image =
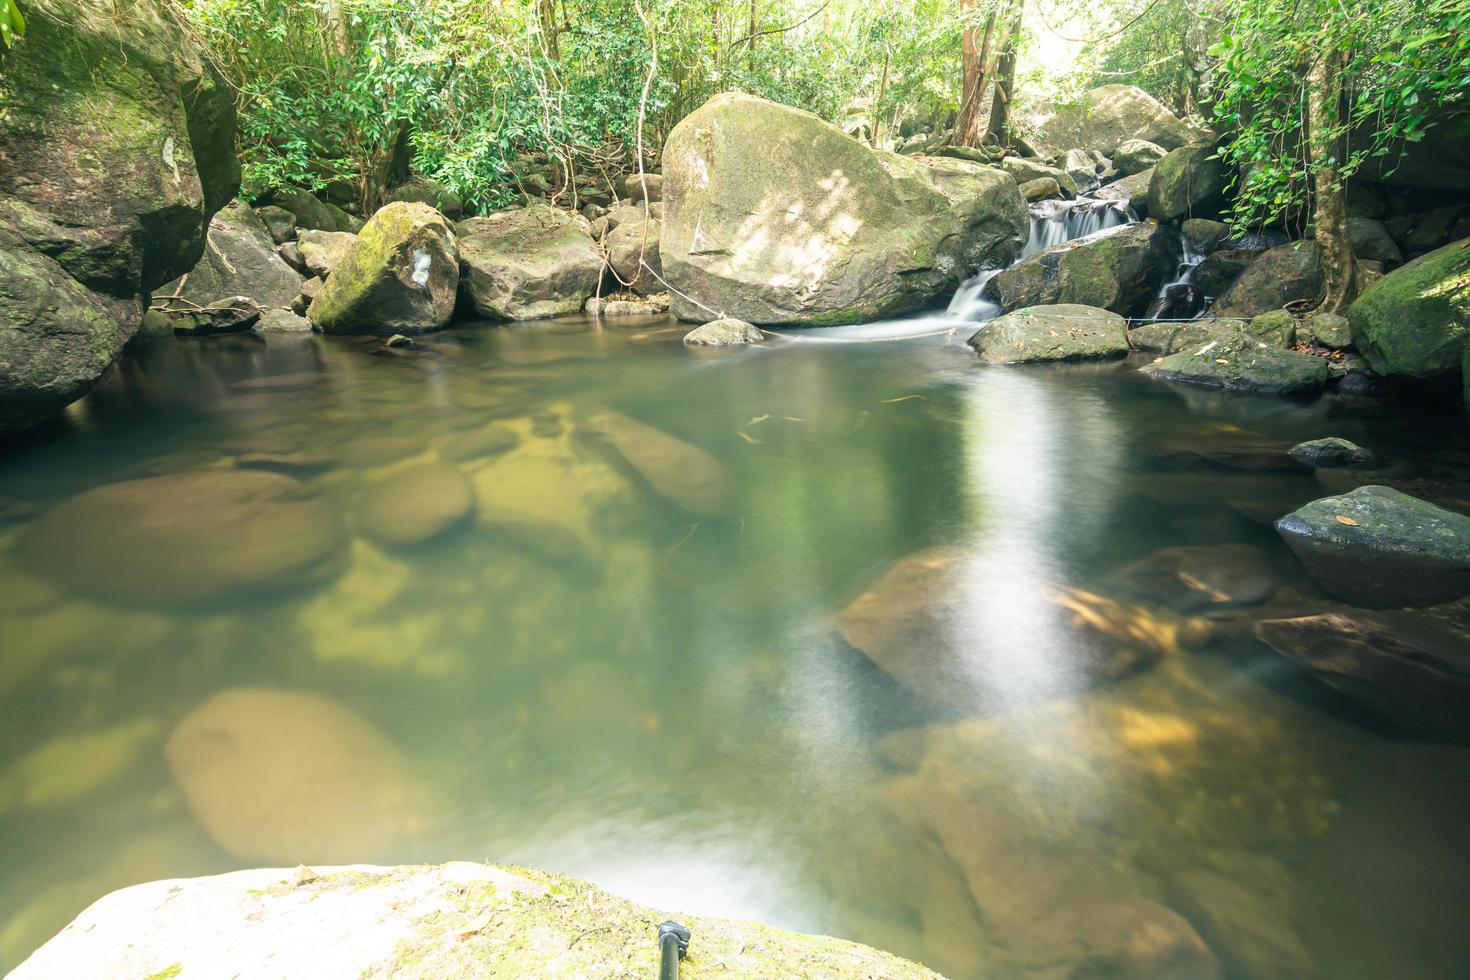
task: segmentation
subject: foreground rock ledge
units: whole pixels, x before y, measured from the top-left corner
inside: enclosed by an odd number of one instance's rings
[[[622,900],[581,881],[538,871],[457,862],[439,866],[351,866],[316,870],[258,869],[200,878],[157,881],[116,891],[99,900],[9,975],[11,980],[108,975],[113,976],[337,978],[655,976],[659,964],[655,930],[666,914]],[[793,976],[940,980],[939,975],[887,953],[842,940],[788,932],[749,922],[691,917],[681,919],[694,934],[680,977],[784,978]]]

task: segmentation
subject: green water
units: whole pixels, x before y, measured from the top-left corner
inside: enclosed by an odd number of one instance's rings
[[[139,881],[271,864],[483,860],[544,865],[665,909],[748,917],[877,944],[956,976],[1044,976],[1034,951],[1073,943],[1077,915],[1036,924],[1034,910],[1067,906],[1085,880],[1090,908],[1143,901],[1186,917],[1235,976],[1463,977],[1470,962],[1470,849],[1463,832],[1470,753],[1392,732],[1249,642],[1168,646],[1160,662],[1092,693],[1075,693],[1067,637],[1046,600],[1063,586],[1111,597],[1116,567],[1172,545],[1257,545],[1288,590],[1314,595],[1261,517],[1346,486],[1255,462],[1258,447],[1341,434],[1389,456],[1397,476],[1470,497],[1470,442],[1460,421],[1331,398],[1307,405],[1179,391],[1145,381],[1123,366],[983,370],[954,336],[869,344],[795,340],[733,353],[685,350],[677,325],[657,320],[599,329],[584,321],[455,331],[387,352],[375,340],[238,338],[161,344],[128,356],[58,431],[5,449],[0,468],[0,966],[10,967],[103,892]],[[69,518],[38,531],[50,508],[109,483],[204,472],[285,472],[318,521],[349,529],[305,580],[212,592],[185,573],[195,548],[243,547],[245,542],[182,542],[179,553],[106,554],[112,531]],[[839,638],[837,615],[905,556],[942,546],[961,556],[959,617],[915,662],[972,665],[990,677],[978,713],[933,708]],[[370,492],[403,468],[435,460],[456,466],[473,485],[475,514],[424,544],[385,545]],[[180,722],[233,703],[226,778],[208,777],[217,745]],[[199,496],[147,518],[201,522],[243,506]],[[1129,613],[1147,631],[1170,636],[1178,614],[1145,601]],[[610,414],[650,455],[594,436]]]

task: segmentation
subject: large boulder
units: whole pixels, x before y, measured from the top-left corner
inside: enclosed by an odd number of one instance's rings
[[[1313,242],[1292,242],[1269,249],[1254,260],[1215,301],[1212,311],[1217,316],[1253,317],[1269,311],[1283,308],[1292,301],[1318,299],[1325,287],[1319,247]]]
[[[1162,358],[1141,368],[1141,373],[1156,379],[1241,392],[1289,396],[1316,394],[1322,390],[1328,380],[1328,364],[1325,359],[1280,349],[1244,333],[1237,333],[1212,340],[1196,348],[1188,348]]]
[[[1220,296],[1230,288],[1262,253],[1259,249],[1239,248],[1220,248],[1208,254],[1196,267],[1193,280],[1207,296]]]
[[[1353,254],[1357,259],[1379,262],[1388,269],[1403,263],[1403,253],[1382,221],[1371,218],[1351,215],[1348,219],[1349,238]]]
[[[1127,322],[1120,316],[1103,309],[1075,304],[1060,304],[1031,307],[998,317],[984,324],[967,342],[985,363],[1024,363],[1104,359],[1125,356],[1128,350]]]
[[[186,276],[161,288],[160,292],[167,295],[175,294],[195,305],[204,306],[229,297],[244,296],[265,308],[287,308],[299,292],[303,277],[282,259],[267,225],[248,205],[235,200],[223,208],[209,222],[207,247],[201,260]]]
[[[1410,262],[1369,286],[1347,311],[1354,342],[1377,373],[1425,379],[1436,378],[1458,370],[1462,352],[1470,341],[1470,238],[1443,247]]]
[[[1121,175],[1130,176],[1154,167],[1168,152],[1165,148],[1146,140],[1138,139],[1129,139],[1120,144],[1111,155],[1114,166]]]
[[[1091,197],[1125,202],[1140,216],[1145,215],[1147,210],[1147,197],[1153,174],[1153,167],[1138,173],[1105,184],[1091,193]]]
[[[327,333],[412,333],[439,329],[448,323],[454,308],[460,273],[458,248],[453,230],[442,215],[424,204],[398,202],[387,205],[375,213],[343,255],[308,310],[312,323]]]
[[[1246,321],[1208,317],[1179,322],[1167,320],[1139,325],[1129,332],[1130,345],[1137,350],[1167,354],[1172,354],[1188,349],[1202,347],[1212,341],[1243,334]]]
[[[586,299],[597,291],[604,263],[589,233],[584,218],[540,202],[523,208],[467,220],[459,225],[462,289],[479,315],[502,320],[527,320],[578,312]]]
[[[1256,622],[1254,632],[1262,641],[1306,668],[1326,683],[1383,716],[1418,732],[1470,743],[1470,640],[1434,619],[1398,612],[1373,613],[1356,610],[1336,610],[1317,614]]]
[[[1470,516],[1451,511],[1387,487],[1366,485],[1346,494],[1314,500],[1278,521],[1275,527],[1317,582],[1333,598],[1371,608],[1433,605],[1470,595]]]
[[[233,154],[234,96],[174,5],[155,0],[39,0],[26,6],[28,35],[0,56],[0,267],[0,432],[26,428],[51,417],[90,388],[140,326],[144,295],[193,268],[203,253],[208,218],[235,195],[240,171]]]
[[[1085,237],[1037,251],[996,276],[988,286],[1005,311],[1050,304],[1077,304],[1102,308],[1124,316],[1138,316],[1157,293],[1164,278],[1178,263],[1179,237],[1172,229],[1148,222],[1111,227]]]
[[[1121,144],[1131,140],[1145,140],[1168,150],[1178,148],[1198,137],[1198,132],[1171,112],[1154,97],[1132,85],[1110,84],[1091,89],[1041,123],[1040,134],[1045,145],[1056,148],[1083,147],[1111,156]]]
[[[419,203],[435,208],[451,220],[457,220],[463,216],[464,210],[463,202],[459,195],[439,182],[420,175],[415,175],[408,181],[393,190],[387,197],[386,203],[396,202]]]
[[[1200,213],[1214,213],[1218,208],[1210,206],[1219,200],[1225,188],[1228,172],[1224,162],[1215,157],[1215,146],[1211,143],[1195,143],[1170,151],[1154,168],[1148,192],[1148,209],[1150,217],[1158,221],[1167,221]]]
[[[948,293],[982,265],[1005,265],[1019,252],[1028,231],[1024,202],[1012,179],[980,166],[958,173],[965,161],[946,160],[943,172],[910,157],[874,152],[812,114],[746,95],[727,93],[713,98],[673,128],[664,150],[664,212],[661,251],[665,277],[676,290],[674,312],[684,319],[707,319],[710,311],[760,324],[824,325],[860,321],[916,309]]]
[[[226,976],[233,977],[308,976],[325,980],[394,976],[451,977],[464,979],[653,976],[659,972],[658,926],[668,913],[629,902],[581,881],[528,869],[455,862],[440,866],[276,868],[134,885],[101,898],[16,969],[10,980],[98,976],[100,963],[115,977]],[[831,980],[942,980],[937,973],[888,953],[840,939],[793,933],[749,921],[679,916],[695,937],[686,975],[707,975],[706,963],[731,976],[764,979],[792,976],[795,963],[803,975]],[[301,799],[282,803],[312,802],[316,794],[308,783]],[[1159,941],[1133,932],[1124,939]]]
[[[343,227],[339,217],[339,209],[334,209],[310,192],[297,188],[281,188],[271,195],[271,204],[294,215],[297,229],[350,232],[356,230],[351,227]]]

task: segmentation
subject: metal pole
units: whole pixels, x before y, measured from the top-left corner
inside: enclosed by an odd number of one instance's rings
[[[679,970],[679,962],[687,953],[691,935],[690,931],[676,921],[668,920],[658,926],[658,935],[661,954],[659,980],[678,980]]]

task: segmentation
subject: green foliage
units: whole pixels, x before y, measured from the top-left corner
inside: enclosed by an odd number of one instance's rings
[[[1407,142],[1418,141],[1435,121],[1435,113],[1470,101],[1470,7],[1461,0],[1382,0],[1376,4],[1344,5],[1334,0],[1221,0],[1217,11],[1226,28],[1209,53],[1217,59],[1214,118],[1223,136],[1221,156],[1244,171],[1233,218],[1241,224],[1297,219],[1304,213],[1316,168],[1332,165],[1344,181],[1371,158],[1391,158]],[[1345,91],[1342,124],[1336,131],[1305,136],[1303,130],[1308,94],[1304,82],[1312,65],[1327,52],[1340,52]]]
[[[15,0],[0,0],[0,42],[7,48],[13,45],[17,39],[22,38],[25,33],[25,20]]]

